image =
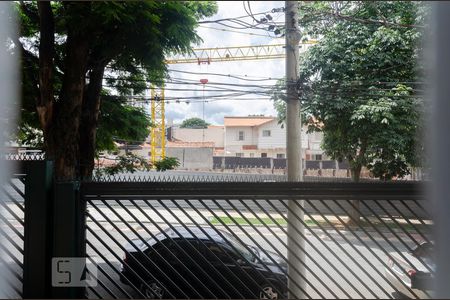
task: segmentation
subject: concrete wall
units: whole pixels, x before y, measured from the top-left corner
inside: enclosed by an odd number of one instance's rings
[[[205,129],[194,129],[186,128],[172,127],[172,137],[175,139],[186,142],[202,142],[203,136],[203,131],[205,135],[204,142],[214,142],[216,147],[224,147],[224,126],[209,126]]]
[[[175,147],[171,148],[166,148],[166,156],[171,157],[175,157],[179,159],[180,165],[178,169],[184,169],[193,170],[198,169],[207,170],[212,169],[213,163],[213,148],[190,148]]]

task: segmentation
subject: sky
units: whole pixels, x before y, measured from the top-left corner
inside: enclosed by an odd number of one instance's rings
[[[183,102],[177,103],[172,101],[166,104],[166,120],[176,124],[187,118],[196,117],[203,118],[203,112],[207,123],[221,125],[225,116],[245,116],[257,114],[262,114],[268,116],[276,116],[276,111],[273,106],[273,102],[266,96],[252,94],[218,101],[207,100],[209,95],[224,93],[205,91],[203,99],[202,85],[171,84],[167,82],[165,94],[165,98],[176,97],[201,97],[188,103]],[[270,59],[270,60],[213,62],[209,64],[170,64],[168,69],[193,72],[228,74],[252,79],[283,78],[285,71],[285,64],[284,59]],[[285,43],[284,38],[272,38],[273,34],[262,30],[252,29],[239,30],[212,23],[214,24],[202,24],[196,31],[203,40],[202,44],[193,46],[193,48],[225,47],[276,44]],[[248,81],[221,76],[188,74],[172,71],[168,75],[175,80],[188,80],[199,83],[200,79],[208,79],[209,83],[252,84],[273,85],[277,81]],[[218,14],[203,20],[214,20],[235,17],[246,16],[242,1],[218,1]],[[274,8],[284,7],[284,1],[250,1],[251,9],[254,14],[262,12],[270,11]],[[284,13],[272,13],[275,21],[284,22]],[[196,89],[193,91],[182,92],[170,90],[172,88]],[[237,31],[241,33],[217,30],[207,27]],[[240,98],[258,98],[258,100],[237,100]],[[252,17],[242,19],[247,22],[252,24]],[[231,87],[240,90],[255,88]],[[204,90],[217,88],[209,87],[207,83]],[[257,35],[242,34],[242,33],[252,33]]]

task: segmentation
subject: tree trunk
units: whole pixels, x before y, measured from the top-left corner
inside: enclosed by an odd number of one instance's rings
[[[87,60],[89,50],[88,45],[87,37],[75,30],[69,28],[67,38],[65,66],[63,82],[59,101],[56,103],[53,130],[54,147],[55,157],[55,173],[58,178],[63,179],[73,179],[79,177],[79,161],[80,157],[79,148],[79,129],[83,96],[85,84],[85,79]]]
[[[361,215],[359,210],[360,208],[360,201],[358,200],[350,200],[350,203],[354,205],[349,209],[349,216],[348,225],[356,225],[359,223],[360,217]],[[359,182],[362,167],[359,163],[355,166],[351,167],[351,177],[353,182]]]
[[[82,178],[90,178],[93,172],[95,160],[96,133],[100,108],[100,95],[102,87],[102,83],[105,67],[106,64],[102,64],[93,68],[89,73],[89,84],[85,91],[83,100],[81,121],[79,134],[80,134],[79,144],[80,154],[80,174]]]
[[[44,147],[46,152],[47,158],[53,158],[53,146],[50,128],[52,124],[54,105],[53,74],[54,60],[54,45],[55,41],[54,34],[54,18],[50,3],[49,1],[38,1],[39,25],[40,34],[39,55],[39,96],[36,100],[36,108],[39,120],[44,136]]]

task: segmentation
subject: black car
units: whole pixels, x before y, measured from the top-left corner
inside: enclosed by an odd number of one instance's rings
[[[243,244],[231,234],[209,227],[173,227],[145,240],[134,240],[126,245],[126,250],[120,278],[123,283],[131,285],[140,290],[142,294],[148,298],[215,298],[276,299],[287,298],[287,265],[284,259],[276,254],[248,245]]]

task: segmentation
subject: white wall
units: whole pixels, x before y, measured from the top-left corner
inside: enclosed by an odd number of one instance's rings
[[[258,133],[257,128],[249,127],[251,126],[233,127],[228,127],[227,125],[225,137],[226,141],[226,147],[227,149],[236,148],[241,148],[241,146],[246,145],[254,145],[256,146],[258,142]],[[243,131],[244,133],[244,140],[240,141],[238,138],[239,131]]]
[[[172,134],[173,138],[181,141],[190,142],[202,142],[203,138],[203,132],[204,130],[205,137],[204,142],[214,142],[216,147],[224,147],[224,127],[211,126],[206,129],[196,129],[186,128],[172,127]]]
[[[260,157],[261,153],[267,153],[267,157],[276,157],[276,154],[286,154],[286,126],[279,125],[277,119],[260,126],[251,127],[249,126],[234,127],[227,126],[225,130],[225,156],[235,156],[236,153],[243,153],[245,157],[250,157],[250,153],[253,153],[254,157]],[[302,141],[303,157],[307,153],[321,154],[323,152],[320,148],[322,137],[322,133],[316,133],[306,134],[307,126],[302,126]],[[257,146],[257,150],[243,150],[241,147],[245,145],[253,145]],[[244,131],[244,141],[238,141],[238,131]],[[265,137],[262,135],[264,130],[271,130],[271,136]]]
[[[278,124],[276,119],[272,121],[258,127],[258,149],[263,149],[286,148],[286,128],[281,128],[281,124]],[[272,134],[268,137],[263,137],[263,130],[270,130]]]
[[[177,169],[192,170],[198,169],[201,170],[208,170],[212,168],[213,162],[213,148],[191,148],[175,147],[170,148],[166,148],[166,156],[171,157],[175,157],[179,159],[180,165]]]

